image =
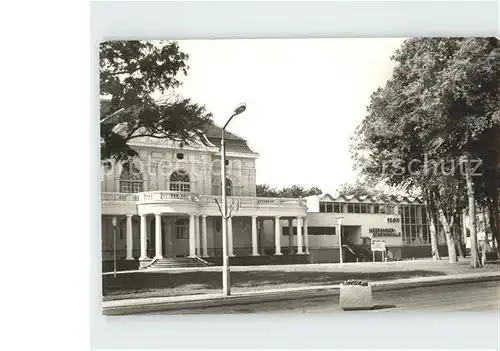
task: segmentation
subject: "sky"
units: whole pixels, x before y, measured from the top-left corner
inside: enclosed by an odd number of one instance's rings
[[[257,184],[265,184],[280,188],[297,184],[306,187],[317,186],[325,192],[334,193],[340,184],[356,182],[356,173],[352,170],[353,162],[349,155],[349,138],[365,116],[371,93],[390,78],[394,64],[389,58],[402,43],[405,38],[389,38],[385,39],[324,39],[200,40],[179,41],[180,50],[189,54],[189,69],[179,93],[206,107],[213,115],[214,122],[222,126],[239,103],[247,103],[247,110],[233,119],[227,129],[247,140],[251,148],[260,155],[257,161]]]

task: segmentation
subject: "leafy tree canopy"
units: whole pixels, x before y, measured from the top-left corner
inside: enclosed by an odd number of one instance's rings
[[[180,51],[177,42],[163,41],[154,42],[146,41],[107,41],[100,44],[100,83],[101,105],[100,113],[101,131],[101,158],[104,160],[112,158],[119,160],[137,156],[137,152],[126,145],[132,139],[145,136],[157,138],[164,138],[175,141],[188,141],[196,139],[196,132],[211,121],[211,115],[204,107],[176,95],[174,90],[181,85],[180,77],[187,75],[188,67],[187,63],[188,55]],[[154,98],[155,94],[162,98]]]
[[[312,187],[308,189],[304,189],[304,187],[297,185],[293,185],[290,187],[286,187],[280,190],[276,188],[272,188],[268,185],[264,184],[258,184],[257,187],[257,197],[273,197],[294,198],[298,198],[305,197],[313,195],[318,195],[322,194],[322,190],[317,187]]]

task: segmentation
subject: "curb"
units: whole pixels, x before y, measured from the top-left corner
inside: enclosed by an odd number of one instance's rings
[[[292,291],[255,292],[243,295],[219,296],[205,299],[201,298],[189,301],[146,303],[139,303],[120,306],[103,306],[102,313],[108,316],[134,314],[204,308],[224,306],[281,301],[296,300],[306,298],[331,297],[339,295],[339,285],[331,285],[322,287],[312,287],[304,289]],[[422,278],[417,281],[409,279],[408,280],[377,282],[372,283],[372,292],[383,291],[409,289],[413,288],[459,284],[473,283],[493,281],[500,281],[500,273],[478,276],[466,276],[458,277],[450,276],[437,278],[431,277]]]

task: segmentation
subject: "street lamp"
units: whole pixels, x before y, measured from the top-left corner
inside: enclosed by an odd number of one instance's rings
[[[116,217],[112,217],[113,233],[113,239],[114,261],[114,276],[116,279],[116,270],[117,272],[116,265],[116,261],[117,263],[116,256],[116,231],[117,219]]]
[[[222,240],[223,272],[222,276],[223,294],[225,296],[230,296],[230,273],[229,266],[228,247],[227,224],[227,206],[226,183],[226,166],[225,143],[225,129],[232,119],[234,117],[242,113],[246,110],[246,104],[239,104],[223,127],[221,133],[221,159],[222,165],[221,169],[222,205]]]
[[[342,233],[341,231],[342,227],[342,223],[343,217],[337,217],[337,229],[339,237],[339,241],[340,259],[340,263],[343,264],[343,257],[342,240]]]

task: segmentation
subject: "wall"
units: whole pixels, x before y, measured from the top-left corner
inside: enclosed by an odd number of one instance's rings
[[[399,217],[399,215],[373,214],[360,214],[344,213],[340,214],[326,213],[312,213],[308,212],[307,216],[308,220],[308,226],[324,226],[337,227],[337,217],[343,216],[343,221],[342,226],[347,228],[349,234],[349,238],[353,238],[355,244],[361,243],[361,237],[366,237],[378,240],[384,240],[387,246],[402,246],[402,236],[395,237],[389,236],[375,237],[369,231],[370,228],[383,228],[392,229],[401,234],[401,223],[387,223],[387,217]],[[334,246],[338,246],[338,235],[309,235],[309,247],[314,248]],[[356,226],[360,229],[355,229]]]

